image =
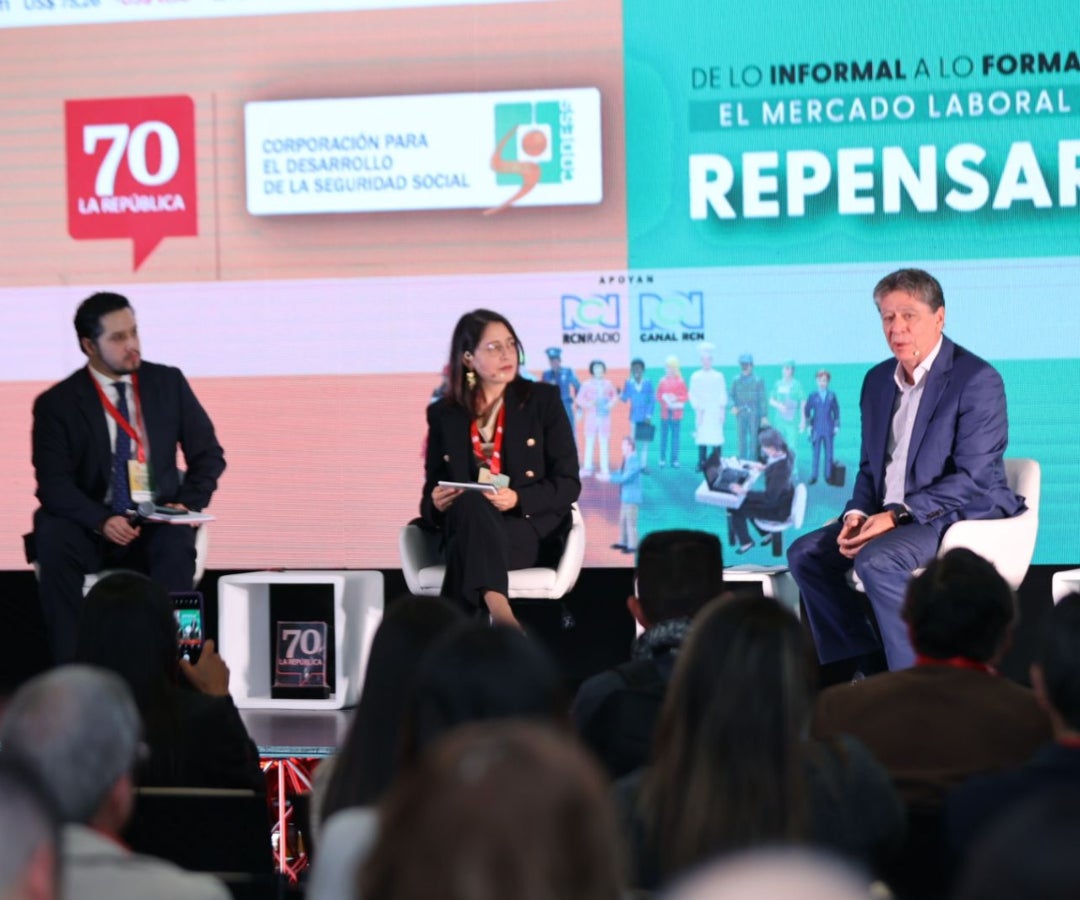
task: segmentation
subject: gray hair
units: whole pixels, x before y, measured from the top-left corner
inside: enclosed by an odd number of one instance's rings
[[[799,849],[765,848],[731,855],[723,860],[706,866],[680,881],[662,895],[665,900],[754,900],[765,897],[775,900],[867,900],[880,895],[867,877],[841,860],[818,852]]]
[[[945,301],[942,288],[938,280],[928,272],[914,268],[904,268],[891,273],[882,278],[875,287],[873,294],[874,303],[880,305],[881,300],[888,294],[897,291],[911,295],[930,308],[931,313],[945,306]]]
[[[24,877],[36,853],[43,848],[51,851],[54,864],[59,857],[58,842],[58,824],[52,804],[38,780],[23,762],[5,754],[0,756],[0,834],[4,835],[0,843],[0,896],[6,897],[14,893],[19,883]]]
[[[88,823],[96,813],[110,790],[133,766],[141,730],[139,714],[129,688],[117,674],[89,666],[73,665],[58,668],[30,680],[15,693],[0,725],[0,740],[6,753],[18,755],[39,778],[55,804],[62,822]]]

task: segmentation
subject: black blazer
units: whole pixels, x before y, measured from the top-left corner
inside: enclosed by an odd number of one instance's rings
[[[506,514],[527,518],[541,538],[555,532],[580,494],[577,450],[571,426],[558,388],[552,385],[524,380],[519,377],[507,386],[504,401],[506,411],[502,452],[502,471],[510,477],[510,487],[518,493],[519,505]],[[425,464],[425,483],[420,508],[422,518],[433,527],[441,528],[443,517],[434,507],[430,495],[439,480],[472,482],[477,480],[479,468],[473,451],[470,434],[471,419],[465,409],[443,398],[427,408],[428,433]]]
[[[794,491],[792,482],[793,462],[790,453],[785,458],[767,466],[764,471],[765,479],[764,491],[749,491],[738,511],[749,516],[774,520],[784,520],[790,515]]]
[[[81,368],[37,397],[33,408],[32,453],[37,483],[36,495],[46,513],[76,521],[88,529],[95,530],[111,512],[104,501],[110,483],[112,451],[103,407],[86,368]],[[138,371],[141,412],[149,444],[152,483],[158,503],[178,502],[198,511],[207,505],[225,467],[223,450],[217,440],[211,420],[195,396],[180,369],[144,361]],[[176,463],[176,446],[182,449],[186,466],[182,486]]]

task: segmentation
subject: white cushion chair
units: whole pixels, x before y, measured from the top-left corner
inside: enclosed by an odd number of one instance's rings
[[[195,526],[196,530],[195,539],[196,561],[193,583],[193,589],[197,588],[205,572],[209,543],[209,535],[208,522]],[[85,575],[82,590],[84,597],[99,580],[114,572],[120,570],[114,569],[107,569]],[[35,559],[32,563],[36,578],[40,579],[40,565]],[[175,525],[170,527],[193,527],[191,526]]]
[[[1026,509],[1017,516],[986,520],[962,520],[951,525],[944,534],[938,553],[939,557],[957,547],[968,548],[991,562],[1013,590],[1018,590],[1032,561],[1037,535],[1041,485],[1041,467],[1036,459],[1010,458],[1004,461],[1008,485],[1017,494],[1025,498]],[[859,591],[864,587],[851,569],[849,582]],[[920,574],[921,568],[912,574]]]
[[[795,486],[789,516],[782,520],[752,519],[753,523],[762,533],[771,534],[772,556],[777,557],[783,556],[783,540],[782,533],[791,528],[801,528],[804,521],[807,504],[807,489],[806,484],[800,483]]]
[[[513,570],[509,574],[509,599],[561,599],[574,587],[582,567],[585,548],[585,526],[579,507],[575,502],[571,509],[572,524],[566,538],[564,549],[556,567],[537,567]],[[418,524],[410,523],[401,529],[399,536],[399,549],[404,577],[409,590],[413,595],[436,596],[440,594],[445,573],[445,566],[439,552],[439,533],[422,529]]]

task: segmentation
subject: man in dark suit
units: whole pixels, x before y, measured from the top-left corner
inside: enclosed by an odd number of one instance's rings
[[[904,802],[919,810],[939,810],[946,792],[971,775],[1021,765],[1050,735],[1050,723],[1032,691],[998,675],[992,668],[1006,651],[1016,616],[1016,600],[1009,586],[988,561],[962,547],[931,561],[924,572],[911,581],[903,609],[903,622],[910,630],[918,656],[914,668],[875,675],[852,684],[837,684],[818,695],[811,732],[821,740],[848,733],[861,740],[887,770]]]
[[[802,412],[803,420],[810,433],[812,453],[812,472],[808,483],[812,485],[816,483],[819,472],[819,459],[824,456],[824,475],[826,482],[831,483],[834,460],[834,441],[840,426],[840,411],[836,394],[829,389],[831,374],[822,368],[816,375],[817,390],[806,399]]]
[[[140,570],[173,590],[191,590],[195,564],[194,530],[188,527],[136,522],[131,512],[136,501],[147,499],[181,509],[200,510],[207,505],[226,464],[211,421],[179,369],[142,361],[134,312],[126,298],[115,293],[96,293],[80,304],[75,317],[76,336],[89,364],[41,394],[34,402],[32,441],[39,507],[34,518],[34,548],[40,569],[40,599],[56,663],[72,659],[85,575],[113,565]],[[183,477],[175,464],[178,445],[184,455],[186,470]]]
[[[911,666],[915,656],[900,611],[909,574],[935,557],[943,532],[956,520],[1010,517],[1024,510],[1024,502],[1007,487],[1003,457],[1009,435],[1003,380],[994,368],[944,336],[945,302],[939,281],[920,269],[902,269],[883,278],[873,293],[893,358],[874,367],[866,376],[861,392],[862,450],[854,492],[840,520],[800,538],[789,547],[788,562],[800,590],[821,663],[851,662],[852,670],[883,647],[889,670]],[[853,566],[864,586],[877,624],[877,634],[865,614],[861,596],[847,585],[847,574]]]

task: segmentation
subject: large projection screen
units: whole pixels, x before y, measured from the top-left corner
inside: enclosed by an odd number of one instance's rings
[[[398,0],[0,0],[0,289],[6,349],[0,356],[1,569],[24,568],[20,541],[35,508],[29,416],[34,396],[84,363],[70,322],[78,302],[96,289],[125,292],[136,308],[145,358],[182,367],[215,422],[230,465],[215,496],[211,568],[397,567],[397,529],[418,513],[425,407],[440,382],[453,323],[464,310],[487,306],[508,315],[524,342],[528,373],[541,378],[552,346],[583,383],[595,359],[620,391],[636,358],[655,388],[675,362],[689,384],[706,341],[730,392],[745,353],[771,396],[788,361],[805,395],[825,368],[841,405],[835,456],[848,467],[848,486],[809,485],[804,531],[835,515],[846,501],[859,454],[858,391],[866,369],[889,354],[870,295],[876,280],[901,264],[931,269],[946,289],[946,334],[1000,368],[1009,400],[1010,455],[1036,457],[1044,468],[1037,564],[1076,562],[1080,503],[1080,56],[1080,8],[1066,0],[1029,0],[1021,16],[950,0],[857,11],[840,3],[593,0],[465,3]],[[725,510],[696,501],[696,415],[688,408],[679,432],[680,468],[659,467],[658,440],[648,446],[640,528],[699,527],[727,537]],[[590,567],[630,564],[618,543],[619,485],[591,477],[582,482]],[[810,480],[810,441],[777,403],[767,416],[792,434],[799,480]],[[609,466],[619,468],[631,404],[613,403]],[[725,455],[739,447],[730,409],[723,428]],[[778,562],[761,546],[739,561]]]

